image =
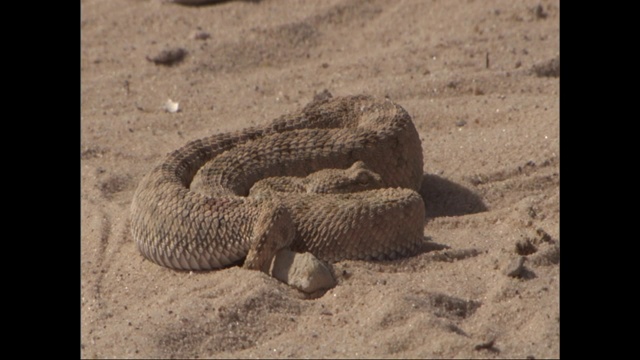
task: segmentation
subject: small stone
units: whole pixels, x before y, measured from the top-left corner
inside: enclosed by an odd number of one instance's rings
[[[205,40],[210,38],[211,36],[208,32],[202,31],[195,31],[191,36],[192,39],[199,40]]]
[[[492,338],[488,340],[474,346],[474,350],[478,351],[481,350],[488,350],[492,352],[500,352],[494,347],[495,343],[495,338]]]
[[[287,249],[281,249],[276,253],[270,272],[273,277],[298,289],[306,293],[312,293],[320,290],[333,288],[336,284],[336,280],[327,266],[310,253],[297,253]]]
[[[537,64],[532,67],[532,71],[536,76],[541,77],[560,77],[560,59],[559,55],[554,58],[542,63]]]
[[[532,255],[529,261],[533,264],[537,266],[546,266],[555,265],[560,262],[560,248],[558,244],[554,244],[539,252],[534,255]]]
[[[170,99],[168,99],[163,106],[164,110],[170,113],[175,113],[179,111],[180,111],[179,104],[178,102],[175,102]]]
[[[171,66],[180,63],[184,59],[187,54],[186,50],[182,48],[176,48],[172,49],[162,50],[160,53],[153,57],[147,57],[147,60],[157,65]]]
[[[536,19],[543,19],[547,17],[548,15],[544,10],[543,6],[540,4],[539,4],[535,7],[534,12]]]
[[[519,255],[523,255],[523,256],[532,254],[536,252],[537,248],[533,244],[529,238],[522,238],[516,242],[515,249],[516,247],[516,253]]]
[[[509,264],[505,269],[504,271],[505,275],[516,278],[518,278],[522,277],[524,269],[524,263],[526,258],[524,256],[520,256],[509,263]]]

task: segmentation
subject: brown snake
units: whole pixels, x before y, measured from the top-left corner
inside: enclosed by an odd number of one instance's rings
[[[264,270],[277,250],[287,246],[298,252],[308,251],[324,261],[336,261],[344,259],[391,259],[412,254],[423,241],[424,203],[417,192],[422,180],[423,157],[420,139],[408,113],[390,100],[360,95],[315,100],[300,110],[280,117],[265,126],[247,128],[236,132],[223,133],[192,141],[168,155],[141,180],[135,192],[131,206],[132,234],[139,249],[145,257],[161,265],[176,269],[203,270],[219,268],[232,264],[246,257],[245,267]],[[379,175],[382,188],[350,193],[295,193],[278,196],[249,196],[252,185],[263,178],[289,176],[303,177],[324,169],[347,169],[360,160],[374,173]],[[191,181],[199,170],[206,180],[206,194],[190,190]]]

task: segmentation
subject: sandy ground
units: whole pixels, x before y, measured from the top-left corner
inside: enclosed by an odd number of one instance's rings
[[[187,7],[156,0],[82,0],[81,9],[81,357],[85,358],[343,357],[480,358],[551,358],[559,356],[559,66],[559,7],[559,1],[463,0],[376,0],[232,1],[204,7]],[[143,259],[133,243],[129,226],[129,206],[137,183],[163,155],[196,138],[263,123],[302,106],[325,88],[337,96],[362,93],[388,97],[408,109],[421,136],[425,160],[422,192],[427,212],[423,232],[435,249],[401,261],[385,263],[346,261],[334,264],[340,284],[316,299],[306,299],[301,293],[261,273],[235,267],[207,273],[174,272]],[[151,62],[162,50],[183,48],[185,58],[171,67]],[[170,113],[162,109],[168,98],[179,103],[180,112]]]

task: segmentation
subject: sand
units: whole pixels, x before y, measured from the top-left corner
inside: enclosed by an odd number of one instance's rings
[[[82,0],[81,5],[81,350],[82,358],[506,358],[558,358],[559,354],[559,1],[463,0],[429,1],[425,0],[228,1],[209,6],[187,7],[158,0]],[[338,277],[338,286],[312,299],[264,274],[235,267],[206,273],[175,272],[145,260],[138,252],[130,234],[129,207],[137,182],[167,153],[196,138],[264,123],[302,106],[326,88],[336,96],[362,93],[391,98],[410,113],[422,138],[425,177],[421,191],[427,212],[423,231],[431,250],[396,262],[343,261],[333,265]],[[179,112],[167,112],[164,107],[169,98],[178,104]],[[167,49],[180,56],[158,56]]]

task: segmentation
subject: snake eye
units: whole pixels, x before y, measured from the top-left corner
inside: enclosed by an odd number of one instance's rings
[[[362,173],[358,173],[356,177],[356,181],[361,185],[366,185],[370,183],[371,179],[371,178],[368,173],[364,172],[360,172]]]

